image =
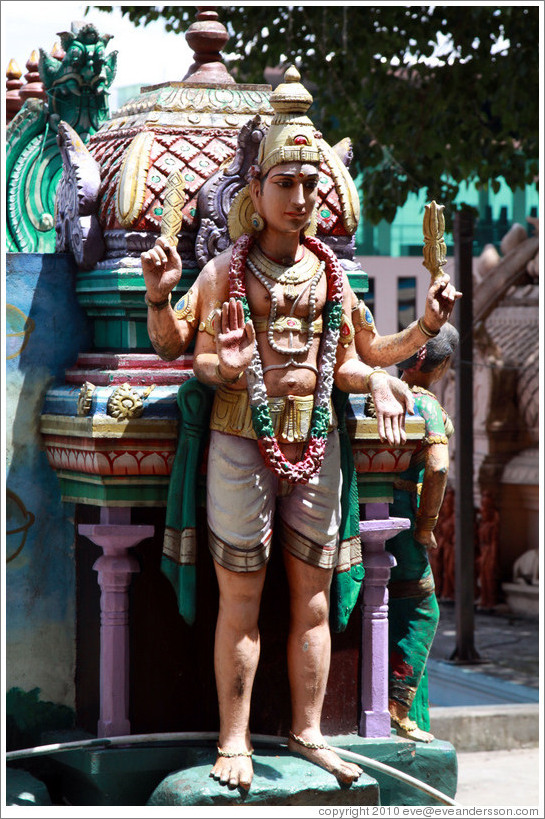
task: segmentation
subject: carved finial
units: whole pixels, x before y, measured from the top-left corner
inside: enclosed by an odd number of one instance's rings
[[[26,64],[27,72],[25,75],[26,84],[20,89],[20,95],[24,102],[29,98],[36,98],[41,100],[45,100],[46,94],[44,86],[41,80],[38,69],[39,61],[39,54],[37,50],[33,50]]]
[[[59,41],[56,41],[51,51],[51,56],[62,62],[66,54]]]
[[[228,31],[223,24],[219,22],[217,13],[214,6],[197,7],[196,21],[188,28],[185,36],[188,44],[194,51],[194,61],[184,78],[183,82],[202,85],[213,83],[234,84],[235,80],[229,73],[222,60],[221,51],[229,39]]]
[[[6,123],[9,123],[21,108],[23,103],[19,93],[24,81],[21,80],[22,72],[14,59],[10,59],[6,73],[7,80],[6,85]]]
[[[424,243],[423,253],[424,257],[423,265],[429,270],[433,279],[439,278],[443,273],[443,267],[446,262],[446,245],[443,239],[445,226],[444,217],[444,206],[433,201],[425,207],[425,212],[423,221]]]

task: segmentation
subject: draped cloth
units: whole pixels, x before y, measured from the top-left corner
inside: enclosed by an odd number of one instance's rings
[[[196,616],[197,506],[205,506],[205,484],[206,478],[204,457],[208,436],[214,390],[201,383],[195,378],[191,378],[179,387],[177,398],[178,405],[181,413],[177,449],[169,483],[163,551],[161,569],[173,586],[177,597],[179,612],[188,624],[193,624]]]
[[[166,521],[161,568],[175,590],[180,614],[189,625],[193,624],[196,616],[197,508],[206,504],[206,469],[205,454],[208,437],[214,390],[193,377],[180,386],[177,398],[181,416],[177,449],[170,479],[167,503]],[[345,411],[348,395],[334,389],[333,400],[338,419],[341,448],[341,468],[343,479],[339,558],[331,586],[331,628],[338,633],[346,628],[350,615],[359,597],[364,573],[359,532],[359,506],[357,482],[350,441],[345,422]]]
[[[350,439],[346,425],[346,407],[349,395],[334,387],[332,395],[332,399],[338,422],[338,428],[341,451],[342,492],[341,501],[341,522],[339,536],[339,559],[333,576],[330,593],[330,624],[333,632],[341,632],[346,629],[350,616],[360,596],[364,573],[359,526],[359,498],[356,473]]]

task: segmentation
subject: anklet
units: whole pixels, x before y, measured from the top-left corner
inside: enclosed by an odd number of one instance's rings
[[[227,758],[244,757],[251,757],[254,752],[253,748],[247,751],[233,752],[226,751],[221,748],[217,745],[217,750],[218,756]]]
[[[326,744],[320,744],[309,742],[305,740],[301,737],[294,734],[290,729],[289,733],[289,737],[298,744],[308,749],[315,750],[333,750],[330,745]]]

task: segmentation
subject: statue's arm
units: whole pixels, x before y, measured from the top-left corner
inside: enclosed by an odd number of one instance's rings
[[[181,278],[182,268],[181,260],[175,247],[160,236],[153,248],[141,255],[142,270],[146,286],[146,303],[148,307],[147,324],[149,338],[157,354],[165,360],[172,360],[184,353],[194,336],[199,323],[200,309],[200,275],[183,299],[183,309],[174,309],[179,306],[171,305],[171,294]]]
[[[405,426],[405,412],[413,413],[413,396],[406,384],[382,370],[376,371],[358,358],[353,338],[349,343],[338,343],[336,362],[334,373],[334,380],[337,387],[346,393],[371,393],[375,404],[379,434],[382,440],[386,440],[392,445],[398,445],[406,441]],[[351,289],[344,286],[343,309],[345,315],[349,315],[351,304]]]
[[[437,517],[441,508],[447,483],[449,464],[449,451],[447,443],[429,443],[425,448],[425,464],[419,508],[416,516],[414,538],[427,548],[437,548],[437,543],[433,531],[437,522]]]
[[[350,287],[345,273],[344,288],[350,292],[352,319],[356,330],[355,343],[357,353],[363,361],[372,366],[388,367],[406,359],[413,355],[430,337],[421,328],[422,323],[432,333],[437,332],[450,317],[456,301],[461,295],[450,282],[449,276],[444,274],[437,280],[431,283],[427,293],[425,311],[421,320],[413,322],[405,329],[397,333],[381,336],[376,329],[374,322],[367,324],[360,314],[361,304]]]
[[[193,366],[196,377],[202,382],[210,386],[228,385],[237,389],[245,386],[244,376],[254,350],[255,334],[252,321],[245,322],[242,301],[229,297],[228,275],[231,250],[228,250],[208,263],[202,271],[200,277],[200,295],[203,315],[210,315],[216,311],[214,336],[204,331],[199,331],[196,342]]]

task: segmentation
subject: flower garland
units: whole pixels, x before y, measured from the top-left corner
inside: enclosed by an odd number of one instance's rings
[[[256,344],[251,362],[246,372],[253,427],[257,437],[259,448],[267,466],[281,478],[291,483],[306,483],[320,470],[324,455],[329,424],[329,405],[333,384],[333,375],[342,316],[343,283],[342,270],[334,253],[323,243],[314,237],[305,237],[304,245],[326,264],[327,288],[327,300],[323,310],[324,325],[318,378],[315,392],[310,434],[302,459],[296,463],[290,462],[282,453],[275,437],[264,380],[261,358]],[[246,321],[250,320],[251,315],[246,296],[245,281],[246,259],[255,238],[244,234],[234,243],[229,272],[229,295],[242,301]]]

